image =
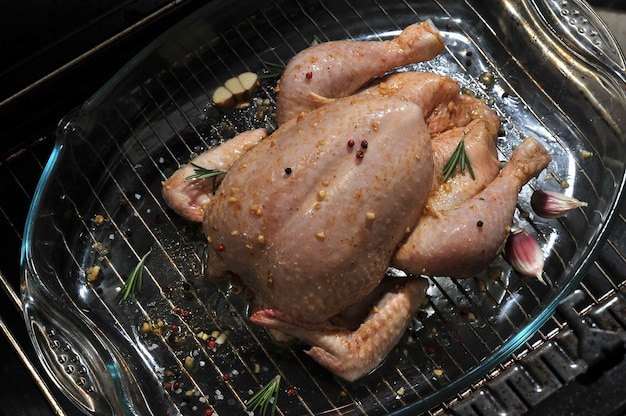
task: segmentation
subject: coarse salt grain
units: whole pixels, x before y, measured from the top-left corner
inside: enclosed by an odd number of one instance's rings
[[[404,387],[400,387],[396,392],[396,397],[394,397],[398,400],[400,400],[405,393],[405,389]]]

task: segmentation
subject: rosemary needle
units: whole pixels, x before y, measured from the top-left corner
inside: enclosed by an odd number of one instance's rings
[[[213,184],[212,191],[214,195],[217,188],[217,176],[222,175],[227,173],[227,171],[215,169],[206,168],[195,164],[191,161],[191,165],[194,166],[194,174],[189,176],[185,177],[185,180],[199,180],[209,178],[213,178]]]
[[[466,167],[472,177],[475,181],[475,175],[469,159],[465,150],[464,137],[463,137],[457,146],[449,159],[445,164],[443,168],[443,182],[446,182],[447,180],[455,175],[457,166],[461,169],[461,173],[465,174]]]
[[[142,276],[144,268],[144,264],[147,257],[151,251],[148,251],[141,259],[129,275],[120,293],[120,303],[128,299],[134,300],[136,292],[140,290],[142,286]]]
[[[270,416],[274,416],[275,414],[280,386],[281,376],[277,375],[249,399],[246,406],[246,411],[252,412],[259,408],[259,416],[267,416],[268,408],[270,411]]]

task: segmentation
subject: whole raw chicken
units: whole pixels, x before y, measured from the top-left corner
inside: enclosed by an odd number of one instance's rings
[[[376,368],[400,339],[412,317],[424,299],[428,282],[419,275],[466,277],[487,266],[498,255],[507,236],[521,186],[547,166],[551,158],[535,139],[524,140],[501,171],[495,144],[500,121],[494,112],[479,100],[460,94],[460,86],[452,79],[432,73],[402,72],[374,79],[395,67],[433,58],[445,47],[439,34],[430,21],[408,27],[392,41],[333,41],[306,49],[291,60],[281,79],[277,105],[280,127],[270,135],[263,129],[245,132],[197,157],[164,182],[162,194],[170,207],[192,221],[202,221],[210,251],[208,270],[209,278],[234,277],[244,284],[252,296],[251,321],[266,327],[277,341],[300,340],[312,346],[306,353],[335,374],[352,382]],[[474,175],[459,172],[444,182],[443,167],[462,138]],[[186,180],[196,165],[228,172],[214,180]],[[390,264],[411,274],[409,278],[388,278],[385,273]]]

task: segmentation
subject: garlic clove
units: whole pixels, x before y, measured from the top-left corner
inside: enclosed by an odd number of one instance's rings
[[[557,192],[542,190],[535,190],[531,197],[531,206],[534,212],[541,217],[550,219],[562,217],[576,208],[588,206],[588,204],[575,198]]]
[[[524,229],[518,229],[510,233],[506,241],[504,249],[504,256],[508,263],[518,272],[524,275],[537,278],[541,283],[546,284],[543,277],[544,259],[543,253],[538,243],[534,237]]]

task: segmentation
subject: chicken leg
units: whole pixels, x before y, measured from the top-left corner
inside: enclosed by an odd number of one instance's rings
[[[509,231],[515,209],[520,188],[547,166],[551,159],[544,147],[535,138],[526,138],[513,153],[510,160],[494,181],[474,197],[449,210],[442,211],[436,216],[422,216],[416,228],[392,258],[392,265],[412,274],[435,276],[448,276],[457,278],[470,277],[487,267],[501,250]]]
[[[326,42],[308,48],[300,52],[290,60],[281,77],[277,99],[277,117],[279,125],[284,123],[300,114],[321,106],[335,99],[353,94],[376,76],[382,76],[386,72],[396,67],[432,59],[444,49],[444,43],[438,31],[430,20],[420,23],[411,25],[404,29],[396,39],[385,41],[351,41],[347,40]]]
[[[424,299],[428,281],[422,278],[411,278],[397,284],[395,290],[385,292],[360,326],[354,331],[328,324],[312,325],[297,320],[278,310],[268,309],[258,311],[251,315],[250,320],[269,329],[284,332],[312,346],[306,353],[333,373],[348,381],[353,381],[367,374],[379,366],[404,333],[412,317]]]

